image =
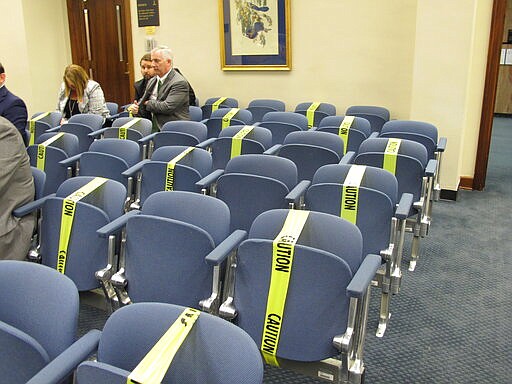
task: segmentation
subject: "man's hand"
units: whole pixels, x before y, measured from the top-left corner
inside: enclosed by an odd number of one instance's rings
[[[127,109],[130,112],[134,115],[138,114],[139,110],[139,105],[136,99]]]

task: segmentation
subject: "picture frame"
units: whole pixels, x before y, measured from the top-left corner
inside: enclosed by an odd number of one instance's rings
[[[291,0],[219,0],[219,14],[221,61],[221,69],[225,71],[256,70],[282,70],[287,71],[291,70],[290,6]]]

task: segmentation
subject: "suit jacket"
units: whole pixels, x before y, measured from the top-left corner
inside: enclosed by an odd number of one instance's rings
[[[18,130],[21,134],[25,141],[27,137],[26,131],[27,117],[27,109],[25,103],[20,98],[16,96],[7,89],[6,86],[0,87],[0,115],[10,121]]]
[[[158,79],[156,75],[148,81],[144,95],[140,101],[139,114],[150,119],[154,116],[159,130],[167,121],[182,120],[190,120],[189,109],[189,93],[188,83],[185,78],[178,73],[172,68],[161,86],[156,100],[150,100],[150,97],[153,92],[155,86],[157,86]]]
[[[148,82],[149,81],[144,78],[142,78],[142,79],[134,83],[135,95],[135,100],[139,101],[143,96]]]
[[[14,126],[7,119],[0,117],[0,259],[24,259],[29,248],[34,222],[33,214],[20,218],[12,216],[13,209],[34,200],[34,186],[29,159],[22,139]]]
[[[103,91],[99,83],[92,80],[89,80],[85,89],[82,101],[78,103],[78,107],[81,114],[89,113],[101,115],[105,118],[110,114],[106,104]],[[65,85],[63,82],[60,88],[57,106],[56,110],[60,112],[64,115],[65,111],[64,109],[69,98],[65,94]]]

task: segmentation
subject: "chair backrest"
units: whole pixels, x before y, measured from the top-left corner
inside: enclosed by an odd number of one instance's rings
[[[222,129],[224,116],[230,112],[232,108],[224,108],[213,111],[210,117],[205,123],[207,125],[208,133],[208,138],[218,137]],[[252,116],[251,112],[245,109],[239,109],[237,113],[232,116],[228,123],[229,126],[234,125],[248,125],[252,124]]]
[[[356,226],[336,216],[317,212],[310,212],[294,248],[293,265],[286,298],[286,303],[281,323],[280,339],[277,349],[277,357],[301,361],[316,361],[335,356],[338,352],[332,345],[333,337],[343,333],[347,327],[349,300],[346,294],[346,288],[362,259],[362,237]],[[248,239],[241,244],[238,251],[237,270],[235,282],[235,305],[238,311],[236,323],[254,339],[257,345],[261,347],[272,265],[273,241],[281,230],[289,211],[282,209],[264,212],[255,219],[251,227]]]
[[[27,124],[26,128],[27,136],[29,141],[27,142],[35,142],[36,139],[43,134],[48,130],[52,128],[49,123],[40,120],[36,120],[38,121],[32,122],[28,121]],[[34,138],[32,141],[31,135],[32,135],[30,127],[30,124],[33,124],[32,133],[33,131]]]
[[[315,172],[320,166],[328,164],[338,163],[343,156],[343,140],[339,137],[326,132],[310,131],[300,131],[298,132],[293,132],[287,135],[279,151],[278,155],[292,160],[297,166],[299,174],[299,180],[311,180]]]
[[[321,102],[315,110],[314,113],[314,119],[312,123],[307,125],[317,127],[320,123],[322,119],[328,116],[336,116],[336,109],[335,105],[329,103]],[[307,110],[312,106],[313,102],[302,102],[297,105],[294,112],[307,116]]]
[[[62,118],[62,113],[58,111],[52,111],[47,115],[38,120],[39,121],[44,122],[50,125],[51,129],[52,128],[59,126]],[[34,114],[30,118],[33,119],[45,112],[39,112]]]
[[[181,159],[175,164],[173,179],[173,190],[178,191],[200,192],[200,188],[195,183],[212,171],[212,155],[207,151],[200,148],[196,148]],[[165,190],[166,185],[167,163],[187,149],[189,147],[183,146],[165,146],[157,149],[154,153],[150,161],[143,165],[142,170],[140,193],[140,202],[143,204],[147,197],[156,192]]]
[[[202,111],[203,119],[209,119],[212,113],[212,108],[213,104],[217,102],[220,98],[221,97],[211,97],[213,98],[208,98],[203,106],[201,107]],[[218,106],[218,108],[236,108],[238,107],[238,103],[237,99],[226,97]]]
[[[59,131],[74,134],[78,139],[79,144],[78,151],[79,153],[87,151],[94,140],[93,138],[88,135],[94,130],[89,126],[81,123],[69,122],[62,125]]]
[[[190,120],[193,121],[199,122],[203,120],[203,112],[201,108],[197,106],[189,106],[189,110]]]
[[[269,112],[263,117],[263,121],[258,125],[269,129],[272,133],[272,145],[283,143],[285,137],[292,132],[308,130],[308,122],[306,117],[301,114],[293,112]]]
[[[405,120],[392,120],[384,124],[378,137],[392,137],[405,139],[415,141],[422,144],[426,147],[429,159],[435,159],[435,152],[437,148],[438,134],[437,128],[433,125],[425,122]]]
[[[138,121],[129,127],[130,130],[134,130],[139,132],[143,137],[149,135],[152,130],[152,124],[151,120],[145,118],[129,117],[120,117],[115,120],[112,124],[112,128],[118,128],[128,123],[134,119],[138,119]],[[104,137],[111,137],[106,132]]]
[[[156,134],[153,140],[154,146],[155,149],[163,146],[177,145],[194,146],[207,139],[207,128],[205,124],[197,121],[171,121],[164,124],[161,131]]]
[[[212,267],[206,264],[204,258],[222,241],[229,235],[229,208],[221,201],[212,197],[196,193],[175,191],[153,193],[143,204],[141,214],[130,218],[126,226],[125,269],[128,282],[127,292],[133,302],[150,301],[173,303],[198,308],[199,301],[210,296],[212,284]]]
[[[108,178],[120,182],[126,186],[127,180],[121,173],[125,171],[130,167],[136,164],[140,159],[140,149],[138,144],[134,141],[110,138],[94,141],[91,145],[89,151],[83,153],[80,158],[80,176],[95,176]]]
[[[45,156],[44,169],[40,169],[46,173],[46,178],[43,195],[47,195],[55,192],[60,184],[67,178],[67,171],[65,167],[59,164],[59,162],[77,154],[79,146],[78,139],[74,134],[64,133],[61,137],[46,147],[46,152]],[[37,167],[38,163],[37,159],[38,155],[38,145],[55,136],[58,133],[45,133],[36,139],[36,144],[27,147],[27,152],[29,156],[31,166]]]
[[[416,142],[402,139],[396,158],[396,169],[394,174],[398,181],[398,197],[405,193],[413,193],[414,201],[418,201],[421,197],[422,189],[422,182],[427,162],[427,152],[424,146]],[[388,144],[388,138],[369,138],[362,143],[360,147],[359,152],[354,160],[354,164],[368,165],[380,168],[383,168],[385,151]]]
[[[108,180],[102,185],[76,203],[73,222],[68,244],[65,268],[65,274],[73,280],[80,291],[98,288],[99,284],[95,277],[95,272],[106,265],[108,252],[107,239],[99,238],[95,231],[123,214],[124,204],[126,197],[126,188],[119,182],[112,180]],[[64,199],[71,194],[95,178],[83,175],[66,180],[57,190],[56,196],[48,199],[43,207],[41,230],[41,251],[42,263],[53,268],[57,268],[61,222]]]
[[[274,99],[255,99],[249,102],[247,109],[252,112],[253,118],[253,122],[259,122],[263,121],[264,115],[269,112],[285,111],[285,104],[283,101]]]
[[[71,117],[68,121],[68,123],[76,123],[83,124],[90,127],[93,131],[95,131],[101,129],[104,121],[103,116],[95,114],[85,113],[87,114],[79,114],[71,116]]]
[[[2,260],[0,264],[0,370],[2,381],[7,383],[25,383],[45,365],[66,349],[75,341],[78,323],[79,299],[77,288],[69,278],[45,266],[30,262]]]
[[[348,151],[352,151],[357,152],[360,145],[372,133],[369,121],[360,117],[355,117],[346,135],[340,135],[343,139],[347,136],[347,143],[344,143],[345,153]],[[346,116],[329,116],[322,119],[316,131],[330,132],[336,134],[340,134],[340,127],[345,117]]]
[[[390,120],[390,113],[388,109],[384,107],[378,106],[368,106],[359,105],[348,107],[345,114],[352,116],[356,116],[364,118],[369,121],[373,132],[380,132],[382,127],[386,122]]]
[[[356,214],[356,222],[354,222],[360,230],[363,237],[363,256],[369,253],[378,254],[389,246],[391,223],[397,201],[398,183],[395,177],[390,173],[380,168],[368,166],[365,170],[358,189],[357,198],[352,191],[344,191],[345,182],[347,175],[354,165],[338,164],[330,164],[318,169],[306,194],[305,201],[307,209],[341,216],[342,204],[346,201],[345,194],[347,192],[347,199],[357,199],[355,204],[350,207],[357,207]]]
[[[37,167],[31,166],[32,174],[34,182],[35,192],[34,200],[41,199],[44,195],[44,188],[46,180],[46,173],[43,171],[38,169]]]
[[[208,383],[215,384],[234,383],[261,384],[263,377],[263,366],[260,353],[253,341],[243,330],[224,320],[205,313],[201,313],[173,360],[162,383]],[[99,378],[114,377],[125,383],[127,377],[170,326],[180,315],[185,308],[177,305],[158,303],[136,303],[117,310],[108,320],[103,330],[98,349],[98,362],[85,362],[77,368],[77,379],[79,383],[88,384],[103,382],[118,382],[112,378],[107,381]]]
[[[254,125],[252,129],[247,135],[241,139],[240,149],[240,153],[235,154],[232,149],[233,137],[246,126],[240,125],[236,125],[225,128],[221,131],[218,138],[211,146],[213,162],[213,169],[224,169],[228,161],[235,156],[245,154],[262,154],[265,150],[269,149],[272,144],[272,134],[268,129]]]
[[[106,102],[107,109],[109,110],[109,115],[112,116],[117,114],[119,109],[119,107],[118,103],[112,102]]]
[[[249,229],[252,222],[260,213],[273,208],[287,208],[285,197],[297,183],[297,168],[292,161],[274,156],[251,154],[238,156],[232,159],[227,163],[224,174],[218,179],[216,196],[229,206],[231,213],[231,229]]]

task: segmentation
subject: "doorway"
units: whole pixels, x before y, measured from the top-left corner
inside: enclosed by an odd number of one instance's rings
[[[134,94],[132,85],[134,80],[132,68],[133,64],[133,52],[131,26],[130,0],[67,0],[68,19],[73,63],[81,65],[88,73],[90,77],[100,84],[104,92],[106,101],[117,102],[120,106],[132,102]]]

